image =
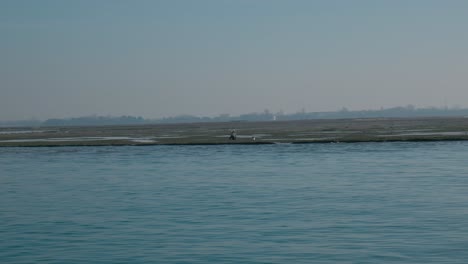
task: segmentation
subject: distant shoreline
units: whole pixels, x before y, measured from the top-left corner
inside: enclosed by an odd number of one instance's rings
[[[116,126],[72,127],[22,128],[0,128],[0,147],[56,147],[65,146],[69,147],[88,146],[134,146],[167,145],[249,145],[290,143],[296,144],[381,142],[419,142],[442,141],[461,141],[468,140],[468,118],[456,117],[435,117],[433,118],[389,118],[309,120],[287,121],[249,122],[189,123],[185,124],[134,125]],[[236,129],[238,136],[236,140],[229,140],[229,134],[232,129]]]
[[[412,105],[387,108],[360,110],[349,110],[345,108],[336,111],[306,112],[305,109],[296,113],[272,112],[267,109],[262,112],[256,112],[237,115],[223,114],[211,117],[186,114],[156,119],[128,115],[116,116],[107,116],[97,115],[63,118],[52,118],[44,120],[30,119],[32,120],[20,120],[0,121],[0,128],[13,127],[24,127],[28,126],[33,127],[82,126],[114,126],[135,125],[178,124],[191,123],[248,122],[286,121],[309,120],[344,119],[371,118],[414,118],[437,117],[441,118],[454,117],[468,117],[468,108],[428,107],[422,108],[418,108]]]

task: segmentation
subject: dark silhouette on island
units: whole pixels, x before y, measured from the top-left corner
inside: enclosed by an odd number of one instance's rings
[[[304,109],[295,113],[290,114],[286,114],[281,111],[276,113],[265,110],[259,113],[250,113],[237,116],[232,116],[228,114],[224,114],[214,117],[202,117],[191,115],[182,115],[157,119],[149,119],[141,117],[127,116],[114,117],[110,116],[92,116],[58,119],[49,119],[45,121],[41,121],[35,120],[0,122],[0,126],[4,127],[25,126],[91,126],[114,125],[162,124],[181,123],[227,122],[245,122],[272,121],[312,120],[317,119],[377,118],[401,118],[432,117],[463,117],[468,116],[468,108],[438,108],[434,107],[424,108],[417,108],[411,105],[404,107],[397,107],[375,110],[357,110],[353,111],[343,108],[339,111],[319,112],[306,112]]]

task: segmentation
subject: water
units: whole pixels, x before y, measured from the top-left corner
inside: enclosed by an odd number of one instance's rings
[[[466,263],[468,256],[468,142],[427,142],[423,143],[383,143],[238,146],[234,145],[214,146],[90,147],[22,148],[0,148],[0,263]]]

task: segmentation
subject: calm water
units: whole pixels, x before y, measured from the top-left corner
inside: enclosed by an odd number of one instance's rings
[[[0,263],[468,263],[468,142],[423,143],[310,144],[306,145],[102,147],[0,148]]]

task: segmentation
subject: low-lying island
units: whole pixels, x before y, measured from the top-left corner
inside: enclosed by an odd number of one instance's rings
[[[30,147],[53,146],[101,146],[124,145],[192,145],[225,144],[266,144],[289,143],[376,142],[399,141],[430,141],[453,140],[468,140],[468,118],[462,117],[435,117],[431,118],[387,118],[308,120],[257,122],[192,123],[184,124],[165,124],[113,126],[67,127],[46,127],[0,128],[0,147]],[[236,130],[236,140],[229,140],[232,129]]]

